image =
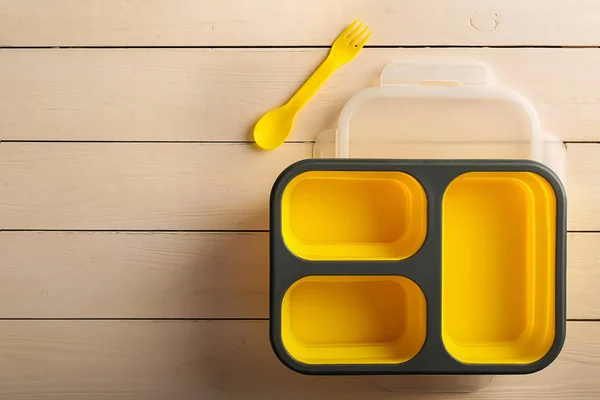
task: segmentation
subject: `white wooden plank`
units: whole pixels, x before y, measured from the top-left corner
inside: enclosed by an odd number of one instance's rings
[[[310,0],[301,2],[258,0],[248,3],[231,0],[215,2],[176,0],[54,0],[49,9],[45,0],[1,0],[0,5],[0,46],[224,46],[281,45],[328,45],[348,23],[358,17],[367,21],[375,32],[371,44],[380,45],[600,45],[599,10],[594,0],[556,1],[531,0],[525,3],[516,0],[492,1],[463,0],[450,2],[441,0],[407,1],[381,0],[375,6],[360,0]]]
[[[567,302],[568,318],[575,319],[600,319],[600,296],[598,296],[598,283],[600,279],[600,267],[597,262],[600,258],[600,233],[587,233],[583,234],[575,233],[570,233],[568,236],[568,245],[567,254],[568,258],[567,269]]]
[[[289,399],[345,399],[349,400],[401,398],[407,400],[423,399],[423,394],[391,393],[376,386],[374,377],[322,377],[301,375],[286,369],[274,356],[269,344],[266,321],[168,321],[164,322],[142,321],[0,321],[0,397],[14,399],[115,398],[138,399]],[[490,386],[482,391],[459,397],[471,399],[501,400],[508,399],[598,399],[600,384],[597,378],[600,373],[600,324],[593,322],[569,322],[566,346],[558,359],[543,371],[532,375],[495,377]],[[435,399],[456,399],[458,395],[437,393]],[[420,378],[406,377],[411,383]]]
[[[327,49],[286,50],[198,49],[65,49],[61,50],[0,50],[0,140],[87,140],[148,141],[152,140],[239,141],[249,140],[253,126],[263,113],[285,102],[323,59]],[[600,80],[596,78],[600,63],[600,53],[595,49],[470,49],[366,49],[351,63],[341,68],[299,115],[290,139],[296,141],[314,140],[324,130],[336,124],[338,112],[353,94],[376,83],[383,67],[395,59],[470,60],[486,62],[495,70],[502,85],[525,95],[537,109],[544,130],[554,132],[565,141],[600,141]]]
[[[0,232],[0,269],[4,282],[0,289],[0,318],[255,318],[266,318],[268,314],[268,233],[176,233],[38,232]]]
[[[600,203],[600,144],[591,145],[587,144],[568,144],[568,173],[567,184],[568,190],[569,224],[570,229],[575,230],[597,230],[600,225],[600,210],[598,206]]]
[[[276,178],[287,166],[298,160],[310,157],[312,145],[308,144],[286,145],[274,152],[262,152],[250,145],[240,144],[172,144],[54,143],[1,143],[0,151],[0,229],[50,229],[219,230],[248,230],[267,229],[269,193]]]
[[[0,275],[4,278],[0,289],[0,318],[268,318],[268,306],[268,233],[146,233],[102,232],[0,232]],[[568,319],[600,319],[600,299],[597,295],[597,285],[600,275],[596,262],[600,255],[600,233],[573,233],[568,235]]]
[[[287,166],[298,160],[311,157],[311,144],[287,144],[272,152],[262,152],[246,144],[132,143],[1,143],[0,151],[0,229],[146,230],[267,230],[268,203],[270,190],[275,179]],[[568,152],[569,230],[600,231],[600,213],[597,206],[600,195],[600,146],[595,144],[571,144]]]

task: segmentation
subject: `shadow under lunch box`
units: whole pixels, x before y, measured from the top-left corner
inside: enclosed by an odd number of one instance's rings
[[[310,159],[291,165],[278,177],[270,197],[270,336],[273,349],[283,363],[295,371],[310,374],[512,374],[536,372],[550,364],[560,352],[565,338],[566,195],[558,177],[544,163],[528,160],[417,160],[395,159]]]

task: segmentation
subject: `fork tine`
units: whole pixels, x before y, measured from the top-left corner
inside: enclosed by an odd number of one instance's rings
[[[361,48],[365,45],[372,33],[373,32],[369,32],[361,41],[356,44],[356,47],[359,49],[363,49]]]
[[[359,21],[358,20],[354,20],[350,25],[348,25],[340,35],[340,37],[344,37],[345,38],[352,32]]]
[[[346,35],[346,39],[349,41],[353,39],[363,26],[365,24],[362,22],[360,22],[356,28]]]
[[[365,34],[366,34],[367,40],[370,34],[368,25],[367,27],[366,25],[360,32],[353,37],[349,44],[351,46],[357,46],[360,42],[364,41]]]

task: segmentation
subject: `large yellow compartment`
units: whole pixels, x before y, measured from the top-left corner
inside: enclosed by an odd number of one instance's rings
[[[553,345],[555,331],[555,258],[556,236],[556,196],[551,186],[542,176],[529,172],[469,172],[455,179],[448,187],[443,199],[442,225],[442,338],[447,351],[460,362],[478,364],[528,364],[541,359]]]
[[[416,179],[406,173],[375,171],[371,172],[355,171],[311,171],[299,175],[290,182],[284,191],[282,199],[282,228],[283,240],[290,251],[302,258],[309,260],[395,260],[404,259],[414,254],[422,245],[426,236],[427,212],[427,199],[423,188]]]
[[[298,361],[309,364],[385,364],[405,362],[415,356],[420,350],[424,343],[426,335],[426,301],[422,290],[411,279],[395,276],[310,276],[297,281],[288,290],[283,298],[281,331],[283,344],[288,353]]]

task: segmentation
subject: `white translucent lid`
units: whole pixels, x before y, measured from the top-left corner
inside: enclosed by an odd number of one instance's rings
[[[362,158],[449,159],[530,159],[546,163],[564,179],[564,159],[567,155],[562,142],[541,133],[537,113],[530,103],[516,92],[499,87],[493,70],[485,64],[474,62],[395,61],[388,65],[381,74],[381,85],[363,90],[351,98],[344,107],[339,118],[337,130],[325,132],[316,142],[314,152],[315,157]]]

